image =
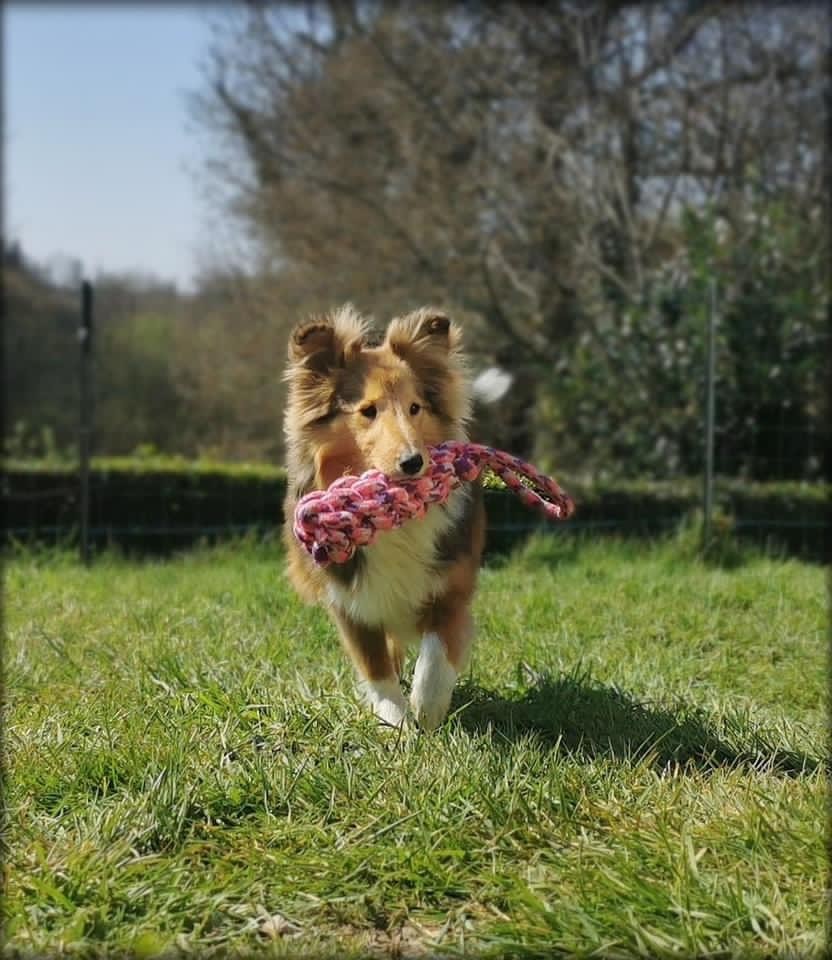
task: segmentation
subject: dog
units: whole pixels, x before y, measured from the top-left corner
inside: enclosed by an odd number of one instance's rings
[[[393,479],[420,476],[429,466],[428,446],[449,440],[466,440],[473,396],[458,325],[440,310],[423,308],[391,320],[382,339],[371,335],[369,324],[349,303],[321,318],[302,323],[290,335],[286,373],[288,396],[284,420],[288,478],[284,529],[290,582],[305,601],[319,604],[328,611],[357,672],[359,688],[380,721],[399,728],[409,712],[399,679],[407,647],[420,644],[409,700],[413,715],[420,728],[431,731],[445,720],[457,678],[467,663],[474,634],[471,606],[485,541],[485,513],[480,482],[465,483],[453,491],[446,503],[432,505],[422,519],[411,519],[398,529],[382,533],[373,544],[359,549],[347,563],[318,568],[292,535],[291,520],[298,500],[309,491],[326,489],[337,478],[377,468]],[[493,402],[509,384],[497,372],[478,378],[482,394]]]

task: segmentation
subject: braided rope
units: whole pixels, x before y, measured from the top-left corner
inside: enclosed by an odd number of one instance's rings
[[[530,464],[512,455],[489,446],[458,441],[448,441],[430,448],[431,465],[422,476],[394,482],[379,470],[368,470],[360,476],[346,476],[334,481],[326,491],[314,491],[304,496],[296,505],[293,527],[295,536],[317,564],[343,563],[350,559],[357,548],[371,544],[379,532],[399,527],[410,519],[423,517],[429,504],[446,502],[452,491],[463,482],[473,480],[488,466],[528,507],[538,510],[550,519],[567,519],[574,511],[574,503],[552,478],[545,476]],[[523,484],[523,477],[532,485]]]

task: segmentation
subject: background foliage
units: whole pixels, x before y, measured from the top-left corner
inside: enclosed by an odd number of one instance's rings
[[[281,463],[282,367],[287,331],[299,318],[349,299],[381,321],[424,302],[442,303],[463,322],[475,367],[497,361],[515,374],[515,386],[497,413],[480,426],[480,437],[536,459],[545,467],[593,478],[690,476],[701,470],[704,343],[711,282],[716,284],[718,313],[717,470],[751,479],[815,479],[823,473],[828,417],[822,388],[829,345],[829,160],[824,148],[832,75],[827,8],[713,4],[683,0],[633,7],[615,2],[411,6],[354,0],[276,5],[248,3],[218,8],[201,90],[193,91],[192,117],[205,146],[204,180],[244,251],[205,272],[189,295],[150,277],[97,277],[96,451],[105,454],[151,451]],[[8,445],[15,455],[69,453],[75,441],[77,291],[56,285],[18,249],[5,250]]]

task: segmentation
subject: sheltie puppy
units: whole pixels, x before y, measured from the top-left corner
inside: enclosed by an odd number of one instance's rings
[[[357,550],[351,561],[319,568],[292,536],[291,521],[297,501],[307,492],[327,488],[336,478],[378,468],[393,479],[420,476],[429,465],[428,446],[447,440],[465,440],[472,399],[457,325],[439,310],[425,308],[391,320],[383,339],[371,337],[368,324],[351,305],[344,305],[328,316],[297,326],[290,337],[287,372],[288,400],[285,414],[288,478],[284,527],[290,580],[302,598],[327,609],[356,668],[360,690],[383,723],[398,727],[407,715],[407,704],[398,681],[405,652],[410,644],[420,643],[409,703],[421,728],[435,729],[446,716],[457,677],[465,666],[473,637],[471,607],[485,536],[485,514],[479,482],[460,485],[444,505],[432,504],[423,518],[410,520],[397,530],[380,533],[374,544]]]

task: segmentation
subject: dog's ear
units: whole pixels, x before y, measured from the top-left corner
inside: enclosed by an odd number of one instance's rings
[[[315,320],[298,325],[291,335],[289,342],[289,362],[312,372],[323,373],[342,365],[343,359],[343,351],[337,340],[335,329],[329,320]]]
[[[410,366],[422,382],[427,403],[438,416],[449,421],[460,422],[467,418],[469,411],[464,362],[460,352],[461,330],[443,311],[432,308],[423,308],[405,316],[396,318],[389,325],[386,337],[386,345]]]
[[[359,354],[365,342],[367,324],[351,305],[347,304],[322,319],[312,320],[301,324],[294,329],[289,340],[289,367],[300,367],[309,372],[325,375],[347,364],[353,358]]]
[[[431,308],[423,308],[403,317],[395,318],[388,327],[387,342],[391,349],[404,359],[408,359],[408,354],[448,354],[457,349],[460,339],[459,330],[444,312]]]

